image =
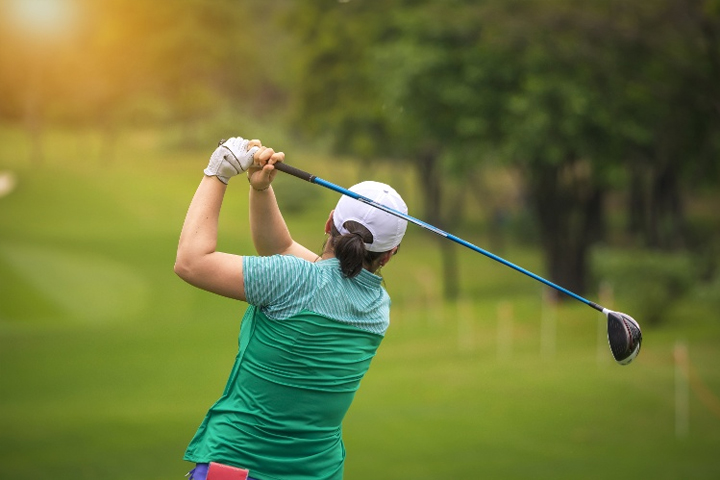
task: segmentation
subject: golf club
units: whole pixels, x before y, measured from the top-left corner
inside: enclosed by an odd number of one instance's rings
[[[528,276],[583,303],[604,314],[607,318],[608,343],[614,359],[621,365],[627,365],[638,355],[642,341],[642,335],[638,323],[631,317],[623,313],[609,310],[531,272],[500,257],[475,245],[418,219],[378,203],[369,198],[363,196],[282,162],[274,164],[274,167],[278,170],[314,184],[319,185],[362,202],[414,224],[466,247]]]

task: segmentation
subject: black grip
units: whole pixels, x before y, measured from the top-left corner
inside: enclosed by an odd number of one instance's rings
[[[593,308],[600,312],[603,312],[604,309],[605,308],[600,305],[593,302],[589,302],[588,305]]]
[[[304,171],[289,165],[283,162],[279,162],[274,164],[275,169],[279,170],[283,172],[312,183],[316,177],[307,172]]]

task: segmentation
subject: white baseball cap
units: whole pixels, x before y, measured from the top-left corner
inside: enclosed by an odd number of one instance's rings
[[[333,218],[334,225],[340,234],[350,233],[344,226],[345,222],[350,221],[358,222],[370,231],[373,236],[373,243],[365,243],[368,252],[386,252],[400,244],[407,228],[407,221],[351,197],[343,195],[340,199],[334,211]],[[353,186],[348,190],[407,215],[408,211],[407,206],[400,195],[390,186],[382,183],[371,181],[365,181]]]

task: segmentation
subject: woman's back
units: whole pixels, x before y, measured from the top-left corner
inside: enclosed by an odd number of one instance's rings
[[[257,474],[286,479],[341,478],[345,453],[341,435],[341,423],[384,336],[371,330],[385,331],[388,323],[389,299],[380,284],[380,278],[366,271],[352,279],[343,277],[336,259],[313,263],[291,257],[246,257],[245,267],[252,281],[245,285],[249,297],[256,306],[251,306],[244,315],[239,341],[239,352],[223,395],[210,410],[186,452],[187,460],[211,457],[220,461],[247,458],[244,466]]]

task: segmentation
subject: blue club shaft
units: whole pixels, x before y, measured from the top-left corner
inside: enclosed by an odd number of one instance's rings
[[[601,312],[603,311],[603,307],[589,300],[532,272],[469,242],[416,218],[378,203],[367,197],[363,196],[313,175],[283,163],[277,163],[274,168],[307,181],[324,187],[357,200],[414,224],[468,248],[530,277],[587,305]]]

